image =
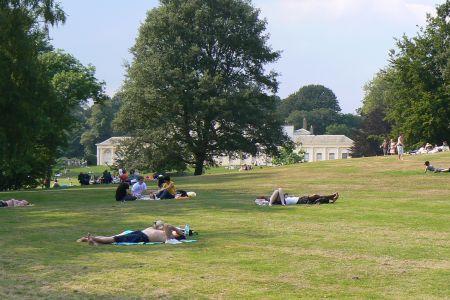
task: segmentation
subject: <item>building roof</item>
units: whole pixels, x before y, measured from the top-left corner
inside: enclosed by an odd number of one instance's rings
[[[340,145],[345,146],[349,146],[349,147],[353,145],[354,141],[344,135],[303,135],[297,134],[293,137],[295,142],[300,142],[304,147],[312,145],[317,146],[335,146]]]
[[[297,130],[295,130],[294,135],[294,136],[297,135],[310,135],[311,133],[311,132],[303,128]]]
[[[100,143],[94,144],[97,146],[115,146],[119,144],[123,141],[127,139],[129,139],[132,137],[112,137]]]

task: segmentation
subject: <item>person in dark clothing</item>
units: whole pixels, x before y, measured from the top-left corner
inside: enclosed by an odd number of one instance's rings
[[[129,192],[129,184],[125,182],[121,183],[120,183],[116,190],[116,196],[115,194],[116,200],[117,201],[132,201],[137,199],[136,197],[132,196]]]

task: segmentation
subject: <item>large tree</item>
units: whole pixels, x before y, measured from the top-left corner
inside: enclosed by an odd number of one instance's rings
[[[85,66],[79,62],[76,58],[71,55],[60,50],[55,51],[47,51],[39,55],[39,60],[44,68],[47,78],[50,83],[55,97],[50,101],[45,102],[49,107],[47,112],[47,116],[49,121],[45,126],[50,135],[49,139],[46,143],[47,147],[52,147],[52,153],[55,153],[54,157],[59,154],[58,148],[67,149],[67,142],[71,142],[70,146],[79,148],[81,138],[82,130],[85,126],[88,100],[93,100],[96,104],[93,105],[100,105],[108,99],[103,90],[104,82],[97,80],[95,76],[95,67],[91,65]]]
[[[322,85],[308,85],[302,87],[296,92],[290,95],[285,99],[279,102],[278,111],[281,117],[285,119],[286,123],[293,125],[297,128],[301,128],[303,125],[303,118],[307,120],[308,125],[313,125],[314,130],[314,134],[325,134],[327,126],[338,123],[340,116],[339,112],[341,111],[337,98],[332,90]]]
[[[302,87],[296,92],[290,95],[280,103],[279,110],[280,114],[285,118],[289,116],[291,112],[296,111],[312,111],[322,109],[328,109],[336,113],[341,111],[336,95],[334,94],[332,90],[322,85],[308,85]]]
[[[173,167],[174,159],[180,169],[185,164],[195,165],[195,175],[201,174],[205,164],[213,164],[214,156],[240,151],[253,154],[260,150],[272,153],[277,153],[277,147],[283,140],[281,122],[276,116],[276,99],[274,95],[277,89],[276,73],[265,73],[265,65],[277,60],[280,54],[267,46],[266,21],[260,19],[258,10],[254,9],[248,0],[160,0],[160,6],[150,11],[140,29],[136,43],[131,51],[134,57],[122,93],[124,104],[116,123],[135,137],[135,145],[141,145],[137,154],[144,155],[149,166],[156,165],[156,161],[167,161]]]
[[[88,99],[103,100],[103,83],[95,80],[93,66],[84,67],[73,57],[60,51],[53,51],[48,41],[48,30],[45,26],[66,20],[64,14],[55,1],[10,0],[0,2],[0,116],[2,120],[0,131],[0,189],[15,189],[25,186],[32,186],[50,175],[52,166],[59,152],[60,147],[65,145],[76,120],[76,109]]]
[[[437,6],[436,16],[428,16],[426,27],[420,29],[416,36],[412,38],[404,36],[397,41],[397,49],[391,52],[390,65],[395,75],[389,78],[392,91],[386,101],[386,117],[393,125],[393,131],[397,134],[401,132],[405,134],[407,144],[417,146],[426,142],[438,143],[450,138],[450,24],[450,1],[446,0],[444,4]]]
[[[0,2],[0,118],[2,122],[0,129],[0,190],[20,187],[24,185],[33,185],[36,177],[43,177],[46,171],[47,162],[52,154],[43,146],[45,129],[42,124],[47,121],[46,114],[46,108],[41,106],[40,104],[54,97],[50,84],[47,79],[38,58],[39,53],[45,48],[46,40],[46,25],[52,25],[65,20],[65,16],[58,4],[53,1],[9,0]]]

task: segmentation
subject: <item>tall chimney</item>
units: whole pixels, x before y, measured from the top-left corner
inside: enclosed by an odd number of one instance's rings
[[[303,129],[307,130],[307,121],[305,117],[303,119]]]
[[[311,135],[314,135],[313,127],[311,124],[310,129],[311,130],[309,130]]]

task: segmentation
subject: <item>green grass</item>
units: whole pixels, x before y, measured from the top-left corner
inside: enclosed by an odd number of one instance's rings
[[[189,200],[141,201],[122,204],[113,200],[115,186],[76,187],[63,190],[45,190],[0,193],[0,200],[12,197],[30,199],[35,205],[31,207],[0,209],[0,299],[254,299],[323,299],[449,299],[450,292],[450,173],[423,174],[423,162],[428,159],[436,166],[450,166],[450,153],[407,157],[402,162],[392,157],[381,157],[310,163],[284,167],[257,169],[248,172],[214,171],[202,177],[186,176],[174,178],[178,188],[197,191],[197,198]],[[93,247],[74,241],[88,232],[101,235],[111,235],[126,229],[142,229],[158,218],[177,225],[188,223],[199,232],[198,243],[181,245],[119,246]],[[342,196],[335,205],[272,207],[259,207],[254,204],[255,196],[269,193],[279,185],[294,194],[330,193],[338,190]]]

